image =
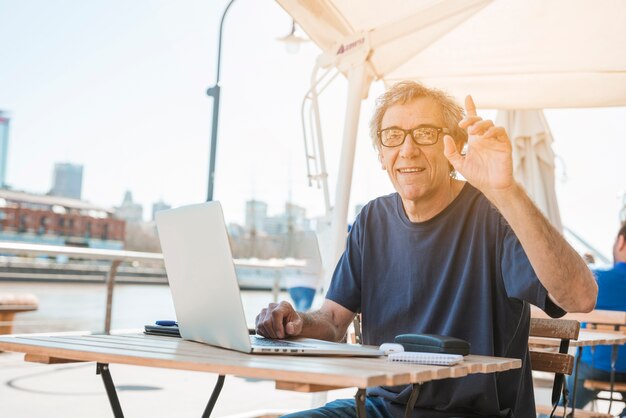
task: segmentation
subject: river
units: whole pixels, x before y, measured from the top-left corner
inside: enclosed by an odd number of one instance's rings
[[[0,283],[0,292],[21,293],[32,293],[39,298],[39,307],[37,311],[17,314],[13,333],[71,331],[84,331],[101,332],[104,328],[104,322],[106,299],[106,288],[104,284],[82,283],[60,283],[4,282]],[[159,319],[175,319],[175,313],[169,287],[163,284],[116,284],[114,292],[112,318],[112,329],[138,329]],[[247,322],[251,327],[258,312],[273,300],[271,291],[244,290],[241,295]],[[279,299],[290,300],[287,292],[282,292]]]

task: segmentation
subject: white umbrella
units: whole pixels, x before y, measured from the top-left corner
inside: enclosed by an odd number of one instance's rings
[[[505,128],[513,145],[513,157],[514,175],[517,181],[522,184],[537,206],[558,230],[562,231],[562,225],[555,190],[554,154],[552,148],[553,139],[547,122],[541,110],[518,110],[512,111],[502,110],[497,113],[495,124]]]

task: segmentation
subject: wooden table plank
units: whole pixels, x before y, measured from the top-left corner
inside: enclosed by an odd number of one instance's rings
[[[280,381],[285,387],[292,383],[309,385],[309,391],[321,387],[366,387],[415,383],[452,377],[461,377],[471,373],[488,373],[521,367],[521,360],[476,356],[467,356],[464,361],[454,366],[432,366],[390,362],[383,358],[334,357],[314,356],[258,355],[241,353],[175,338],[131,334],[125,335],[43,336],[0,337],[0,350],[23,352],[30,356],[40,356],[79,361],[95,361],[103,363],[132,365],[200,371]]]
[[[597,330],[589,329],[581,329],[577,340],[570,340],[570,346],[574,347],[585,346],[610,345],[621,345],[626,343],[626,334],[618,331]],[[557,347],[560,345],[560,341],[555,339],[549,339],[538,337],[529,337],[529,346],[538,348],[543,347]]]

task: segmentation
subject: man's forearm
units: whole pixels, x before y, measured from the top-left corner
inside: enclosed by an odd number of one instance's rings
[[[501,213],[514,231],[526,253],[533,268],[539,279],[556,303],[568,312],[588,312],[594,308],[597,295],[597,285],[592,274],[582,259],[538,209],[520,185],[515,183],[509,189],[497,192],[485,193],[487,197]]]
[[[346,330],[341,328],[334,323],[331,313],[319,310],[317,311],[303,313],[299,313],[303,321],[303,328],[300,337],[314,338],[324,340],[337,342],[342,340],[346,334]]]

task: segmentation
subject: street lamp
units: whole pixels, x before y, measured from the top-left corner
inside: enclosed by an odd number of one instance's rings
[[[213,201],[213,196],[215,167],[217,140],[218,124],[220,97],[220,88],[219,84],[220,76],[221,59],[222,39],[224,19],[229,9],[235,0],[230,0],[223,13],[221,18],[219,35],[217,65],[217,73],[215,85],[207,89],[207,95],[213,98],[212,131],[211,137],[208,182],[208,188],[207,201]]]
[[[292,25],[290,33],[287,35],[276,39],[285,43],[285,47],[288,53],[293,54],[298,53],[301,43],[309,41],[308,40],[295,34],[295,29],[296,29],[294,20],[292,20]]]
[[[207,95],[213,98],[212,130],[211,137],[209,164],[208,185],[207,201],[213,201],[214,182],[216,158],[217,138],[220,97],[220,87],[219,82],[220,78],[221,60],[223,26],[226,14],[235,0],[230,0],[221,17],[218,46],[217,69],[217,75],[215,85],[207,89]],[[291,32],[287,35],[277,39],[284,42],[289,53],[296,53],[299,48],[299,44],[308,40],[295,35],[295,23],[292,19],[292,25]]]

